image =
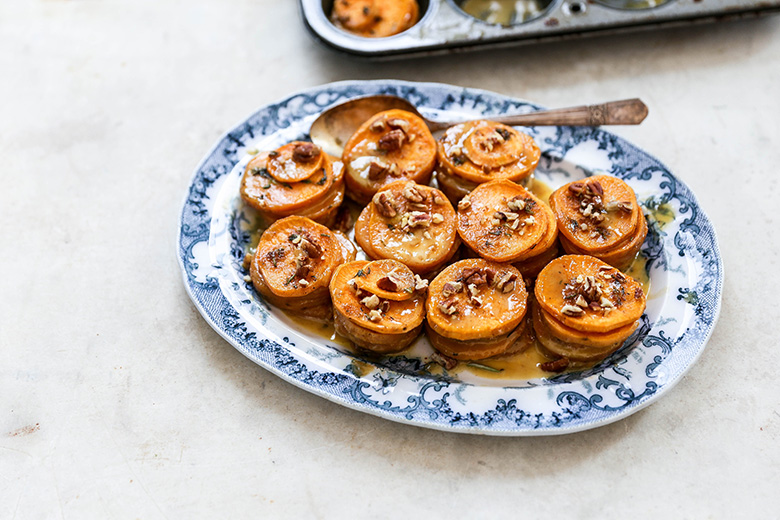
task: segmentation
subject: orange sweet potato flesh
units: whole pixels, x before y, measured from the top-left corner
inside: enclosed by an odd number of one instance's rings
[[[439,334],[448,338],[463,341],[484,339],[507,334],[518,326],[526,314],[527,292],[520,273],[511,265],[492,262],[482,259],[466,259],[454,263],[443,270],[429,285],[426,305],[428,322],[431,328]],[[508,287],[499,288],[495,283],[505,275],[513,278]],[[454,293],[446,288],[460,283],[460,290]],[[483,277],[484,283],[477,283],[478,278],[472,278],[475,273]],[[471,293],[468,285],[475,285],[475,294]],[[456,310],[448,313],[447,308]]]
[[[384,299],[396,301],[403,301],[415,297],[415,277],[413,272],[405,265],[395,260],[389,259],[371,261],[363,270],[364,276],[356,278],[357,287]]]
[[[348,284],[349,280],[363,276],[370,262],[366,261],[354,261],[339,266],[331,279],[330,290],[335,312],[363,329],[384,334],[395,335],[405,334],[421,326],[425,312],[424,298],[418,294],[406,301],[396,301],[388,300],[388,307],[382,314],[381,319],[374,321],[369,319],[370,310],[362,301],[363,292],[356,290]]]
[[[356,35],[364,37],[385,37],[394,35],[406,30],[415,24],[419,18],[419,6],[416,0],[336,0],[334,4],[331,19],[336,26]]]
[[[314,292],[323,287],[327,287],[334,270],[344,259],[342,245],[329,229],[305,217],[293,216],[278,220],[261,234],[253,262],[256,270],[269,290],[278,297],[287,298],[301,297]],[[320,253],[312,256],[307,255],[300,240],[304,239],[313,245]],[[302,276],[297,264],[303,259],[308,267],[306,274]],[[302,285],[301,280],[306,280]]]
[[[639,220],[639,225],[638,229],[630,240],[622,244],[618,245],[615,249],[600,253],[592,253],[592,255],[609,264],[621,270],[627,269],[631,264],[641,249],[648,232],[647,224],[641,212],[638,214]],[[569,241],[565,237],[561,237],[561,242],[565,251],[570,254],[588,254],[575,246]]]
[[[456,340],[440,335],[427,324],[426,331],[432,346],[438,351],[445,355],[461,361],[470,361],[481,360],[502,355],[519,353],[532,345],[532,339],[529,335],[528,320],[524,319],[514,330],[505,335],[495,336],[483,339],[467,341]]]
[[[315,205],[329,194],[334,182],[334,175],[332,163],[327,157],[323,157],[321,167],[314,176],[301,182],[280,182],[272,177],[268,170],[268,164],[270,159],[269,152],[261,152],[250,161],[246,168],[242,178],[240,192],[242,199],[260,212],[278,214],[290,213],[310,205]]]
[[[326,156],[315,144],[298,141],[294,141],[279,148],[270,154],[267,168],[270,175],[278,181],[290,183],[299,182],[315,176],[322,166]],[[308,156],[302,156],[298,149],[308,153]]]
[[[531,175],[536,167],[541,155],[540,150],[531,137],[511,127],[490,121],[481,120],[459,124],[449,128],[437,143],[437,157],[440,171],[455,177],[459,177],[474,183],[481,183],[499,179],[518,181]]]
[[[585,332],[574,329],[565,325],[537,305],[540,318],[551,333],[557,338],[565,342],[588,347],[607,349],[614,347],[615,344],[621,344],[631,335],[638,325],[638,320],[627,325],[603,333]]]
[[[524,188],[508,180],[498,180],[479,185],[469,196],[461,201],[458,211],[458,233],[461,238],[471,249],[484,258],[499,262],[517,262],[539,254],[554,243],[557,231],[549,229],[554,223],[550,209],[540,200]],[[521,204],[523,209],[518,209],[517,204]]]
[[[604,252],[615,248],[631,239],[638,228],[641,213],[634,191],[622,180],[606,175],[599,175],[564,185],[550,195],[550,206],[555,214],[560,233],[578,249],[588,254]],[[604,220],[600,222],[595,220],[594,213]],[[622,204],[622,209],[614,205]]]
[[[437,189],[416,184],[410,181],[398,181],[388,185],[375,195],[373,201],[363,209],[355,225],[355,239],[368,256],[375,259],[388,258],[397,260],[405,264],[415,273],[424,274],[435,270],[451,258],[456,251],[459,243],[455,210],[445,196]]]
[[[646,298],[638,282],[597,258],[584,255],[564,255],[552,261],[538,275],[535,286],[535,296],[542,309],[568,327],[581,331],[604,333],[632,324],[642,316],[646,305]],[[577,296],[582,296],[586,303],[582,305],[577,303]],[[571,312],[572,307],[582,307],[582,312]],[[587,304],[598,301],[598,308],[594,308]]]
[[[378,113],[362,124],[346,143],[342,157],[345,169],[348,195],[359,203],[366,204],[376,192],[388,184],[399,180],[410,180],[422,184],[429,184],[436,160],[436,142],[424,121],[414,114],[402,110],[394,109]]]

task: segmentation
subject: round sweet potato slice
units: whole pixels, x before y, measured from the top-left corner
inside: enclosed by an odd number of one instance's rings
[[[319,147],[309,142],[295,141],[285,145],[270,153],[267,169],[270,175],[277,181],[290,183],[299,182],[313,177],[321,168],[326,156]]]
[[[540,150],[531,137],[511,127],[498,123],[482,120],[463,123],[450,127],[437,143],[437,157],[440,170],[451,176],[458,177],[477,184],[498,179],[505,179],[519,181],[531,175],[538,164],[541,154]]]
[[[449,260],[456,251],[458,243],[456,213],[449,201],[439,190],[409,181],[398,181],[385,187],[374,196],[371,203],[364,208],[355,225],[355,239],[366,254],[375,259],[386,258],[399,260],[416,273],[421,274],[432,272]]]
[[[578,331],[605,333],[633,323],[642,316],[646,305],[646,298],[638,282],[606,263],[592,256],[580,255],[564,255],[552,261],[538,275],[535,286],[535,296],[542,309],[565,325]]]
[[[377,113],[362,125],[358,129],[346,143],[342,157],[345,168],[348,195],[359,203],[367,204],[375,193],[387,185],[398,180],[408,180],[423,184],[429,184],[436,159],[436,142],[424,121],[412,113],[396,109]]]
[[[404,301],[414,297],[416,282],[414,273],[405,265],[395,260],[389,259],[371,261],[363,270],[364,275],[355,279],[358,288],[375,295],[383,299],[395,301]]]
[[[327,287],[334,270],[343,259],[342,245],[329,229],[305,217],[291,216],[276,221],[261,235],[253,262],[269,290],[278,296],[287,298],[298,297],[311,293],[321,287]]]
[[[530,347],[534,341],[529,337],[528,320],[524,319],[515,329],[507,334],[483,339],[464,341],[448,338],[439,334],[427,323],[426,330],[432,346],[438,351],[447,356],[460,361],[472,361],[486,359],[497,356],[518,353]]]
[[[618,245],[615,249],[610,250],[600,253],[592,253],[591,255],[621,270],[627,269],[631,264],[641,249],[648,232],[648,227],[643,215],[640,211],[639,216],[639,225],[632,238],[626,242]],[[561,243],[565,251],[570,254],[589,254],[578,248],[564,237],[561,235]]]
[[[429,285],[427,303],[427,316],[430,327],[439,334],[445,337],[463,341],[485,339],[507,334],[519,325],[526,313],[527,292],[520,273],[511,265],[492,262],[482,259],[467,259],[456,262],[444,269]]]
[[[458,233],[461,238],[471,249],[484,258],[499,262],[516,262],[543,252],[545,247],[549,248],[555,240],[555,231],[549,229],[554,223],[551,211],[544,203],[524,188],[508,180],[498,180],[479,185],[471,194],[461,200],[458,205]]]
[[[270,152],[261,152],[249,162],[242,177],[240,193],[243,200],[262,213],[289,214],[304,207],[318,203],[329,194],[334,182],[333,165],[327,157],[323,157],[321,166],[314,176],[299,182],[281,182],[270,175],[268,168],[270,157]]]
[[[366,261],[355,261],[339,266],[331,279],[330,288],[331,297],[334,303],[334,311],[362,329],[388,335],[396,335],[405,334],[421,326],[425,312],[424,297],[418,293],[412,298],[402,301],[386,300],[362,290],[357,285],[356,279],[365,276],[370,262]]]
[[[631,239],[638,228],[641,213],[634,191],[622,180],[606,175],[598,175],[583,180],[570,183],[558,188],[550,197],[550,205],[556,216],[558,228],[562,235],[576,247],[588,254],[604,252],[615,248]]]

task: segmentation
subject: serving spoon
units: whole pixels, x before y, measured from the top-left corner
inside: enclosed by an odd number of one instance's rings
[[[375,95],[350,100],[330,108],[318,116],[311,126],[309,134],[313,142],[332,155],[340,156],[347,141],[360,125],[379,112],[392,109],[399,109],[411,112],[422,118],[432,132],[442,130],[461,122],[442,122],[428,120],[421,115],[415,106],[405,99],[390,95]],[[489,120],[509,125],[538,126],[554,126],[563,125],[574,126],[635,125],[641,123],[648,114],[648,107],[639,99],[630,99],[594,105],[586,105],[521,114],[498,116],[489,116]]]

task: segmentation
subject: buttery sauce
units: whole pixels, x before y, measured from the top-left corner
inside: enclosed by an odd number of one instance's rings
[[[527,184],[526,188],[534,195],[540,199],[548,205],[549,205],[549,198],[554,190],[548,185],[542,181],[538,179],[533,176],[532,175]]]
[[[671,205],[668,202],[655,205],[647,203],[647,208],[648,216],[657,223],[661,230],[675,219],[675,214]]]
[[[508,26],[526,22],[541,15],[552,2],[552,0],[460,0],[455,2],[463,11],[472,16],[488,23]]]

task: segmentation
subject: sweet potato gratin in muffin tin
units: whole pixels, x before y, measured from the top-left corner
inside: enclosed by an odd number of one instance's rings
[[[292,316],[302,326],[325,332],[364,356],[381,356],[403,352],[425,335],[433,351],[432,358],[446,374],[466,369],[500,372],[489,364],[498,360],[520,372],[537,377],[594,366],[622,346],[635,330],[645,310],[647,287],[627,274],[648,232],[644,216],[631,187],[615,177],[599,175],[565,185],[551,193],[533,174],[541,155],[532,137],[514,128],[483,120],[453,126],[436,140],[423,121],[411,113],[393,110],[377,114],[365,122],[345,145],[342,157],[331,157],[313,143],[295,140],[273,150],[255,151],[241,178],[240,196],[257,213],[257,244],[245,258],[248,279],[264,300]]]
[[[353,54],[372,57],[385,57],[431,53],[568,38],[700,21],[712,21],[754,16],[780,11],[780,0],[717,0],[708,2],[677,0],[299,0],[304,22],[315,37],[330,47]]]

